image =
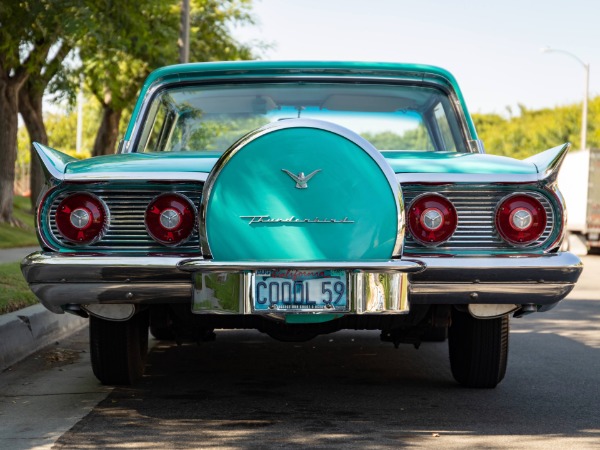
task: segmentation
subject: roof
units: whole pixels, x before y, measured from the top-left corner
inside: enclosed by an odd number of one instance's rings
[[[476,132],[457,81],[451,73],[440,67],[418,64],[383,62],[301,61],[228,61],[224,62],[190,63],[167,66],[156,70],[149,75],[142,88],[139,99],[132,116],[136,116],[141,106],[142,100],[150,88],[158,84],[188,80],[217,79],[227,80],[246,77],[249,79],[268,76],[273,77],[294,75],[299,76],[326,76],[375,78],[392,80],[396,79],[411,80],[422,82],[428,81],[443,85],[455,93],[463,109],[473,139],[476,139]],[[131,122],[125,138],[129,139],[132,129]]]

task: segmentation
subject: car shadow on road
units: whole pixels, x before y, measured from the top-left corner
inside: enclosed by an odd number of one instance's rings
[[[502,436],[503,446],[547,446],[549,436],[563,444],[598,442],[600,435],[596,420],[600,395],[596,388],[600,366],[600,349],[549,331],[550,324],[524,321],[515,325],[512,337],[507,378],[494,390],[463,389],[454,382],[449,370],[446,344],[423,344],[417,352],[408,344],[396,350],[390,344],[381,343],[377,332],[340,332],[303,343],[279,343],[255,331],[220,331],[216,342],[178,346],[170,343],[158,344],[149,356],[146,376],[136,387],[118,388],[89,415],[58,441],[55,448],[118,447],[124,443],[143,448],[191,448],[208,447],[247,448],[281,447],[344,448],[348,447],[385,448],[408,446],[484,447],[490,445],[489,438]],[[577,321],[584,336],[586,319],[566,310],[565,318],[553,319],[557,328],[562,322]],[[590,334],[598,330],[591,325]]]

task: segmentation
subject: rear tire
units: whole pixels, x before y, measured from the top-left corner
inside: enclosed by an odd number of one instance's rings
[[[494,388],[505,376],[507,364],[509,333],[509,320],[508,315],[494,319],[476,319],[467,312],[462,312],[455,309],[452,312],[452,320],[448,335],[451,371],[456,381],[464,386],[474,388]]]
[[[143,374],[148,348],[148,324],[149,320],[147,311],[135,315],[127,321],[108,321],[91,315],[89,324],[91,361],[94,375],[105,385],[129,385],[135,383]]]

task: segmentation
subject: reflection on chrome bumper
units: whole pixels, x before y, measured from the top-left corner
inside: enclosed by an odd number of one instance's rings
[[[477,258],[423,258],[419,259],[428,267],[425,271],[410,276],[410,302],[416,304],[458,304],[481,303],[508,304],[528,304],[549,305],[564,299],[573,288],[583,269],[583,265],[578,257],[568,252],[538,256],[524,256]]]
[[[582,263],[576,256],[569,253],[512,257],[436,257],[419,258],[419,261],[397,260],[378,262],[227,262],[220,263],[199,258],[192,259],[172,256],[115,256],[47,253],[37,252],[27,257],[22,263],[22,271],[32,290],[47,308],[55,312],[62,312],[61,304],[118,303],[150,304],[155,303],[191,303],[194,291],[193,272],[214,273],[246,273],[258,269],[286,268],[295,269],[310,269],[325,268],[348,271],[352,273],[408,273],[410,303],[421,304],[514,303],[548,305],[560,301],[571,291],[582,270]],[[249,312],[246,302],[243,306],[242,312]],[[361,312],[354,304],[352,313]]]
[[[342,310],[322,308],[315,312],[314,306],[308,307],[303,301],[297,304],[290,300],[285,304],[270,304],[268,309],[256,309],[254,292],[255,272],[243,273],[198,273],[195,278],[192,312],[199,314],[262,314],[276,317],[292,313],[358,314],[409,313],[408,296],[408,276],[403,273],[347,273],[347,294],[348,298],[347,309]],[[235,295],[228,295],[234,291]]]

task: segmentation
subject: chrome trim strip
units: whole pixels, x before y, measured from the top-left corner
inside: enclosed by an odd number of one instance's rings
[[[266,134],[283,129],[296,128],[311,128],[323,130],[339,135],[360,147],[373,159],[385,176],[390,186],[396,203],[397,215],[397,234],[392,257],[397,257],[401,256],[404,237],[405,221],[403,199],[399,184],[393,171],[382,154],[369,142],[354,132],[336,124],[324,121],[311,119],[290,119],[285,121],[270,123],[249,133],[240,139],[221,156],[210,173],[205,183],[200,211],[199,225],[200,243],[205,258],[211,258],[212,254],[208,240],[206,225],[207,206],[211,196],[213,187],[220,173],[231,158],[248,144]]]
[[[534,303],[540,305],[548,305],[553,304],[565,298],[574,287],[574,283],[545,283],[541,284],[531,283],[482,283],[478,284],[470,283],[409,283],[410,304],[519,304]]]
[[[198,172],[141,172],[137,173],[127,172],[99,172],[101,173],[67,174],[63,177],[65,181],[86,181],[90,182],[97,181],[130,181],[134,180],[153,181],[188,181],[205,182],[208,177],[208,173]]]
[[[485,150],[484,146],[483,141],[479,139],[474,139],[476,140],[470,140],[468,141],[469,145],[470,148],[473,153],[485,154]]]
[[[198,258],[183,259],[177,266],[180,270],[187,272],[243,272],[247,271],[276,269],[285,270],[341,270],[359,273],[392,273],[396,272],[411,273],[416,273],[425,269],[425,266],[418,261],[404,260],[374,261],[268,261],[217,261]]]
[[[396,178],[399,183],[484,183],[488,184],[493,183],[535,183],[539,181],[538,174],[470,174],[448,173],[396,173]]]
[[[129,144],[126,148],[122,148],[124,153],[133,153],[135,147],[139,145],[139,138],[141,135],[143,128],[143,121],[148,109],[149,109],[154,98],[155,93],[162,88],[168,85],[159,80],[158,80],[147,89],[146,93],[132,127],[131,133],[129,137]],[[178,83],[176,82],[172,84]]]

